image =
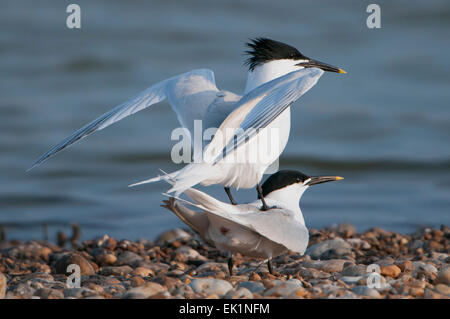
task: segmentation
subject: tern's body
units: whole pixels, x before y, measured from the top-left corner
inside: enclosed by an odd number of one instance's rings
[[[220,250],[236,253],[255,258],[268,259],[278,256],[290,250],[302,254],[306,249],[308,242],[308,231],[298,204],[292,205],[295,199],[288,203],[280,201],[277,194],[270,195],[265,198],[267,204],[271,207],[277,207],[266,211],[261,210],[262,204],[261,199],[248,204],[233,205],[219,201],[204,193],[192,188],[184,191],[203,211],[197,211],[190,209],[178,200],[170,200],[166,206],[205,240]],[[299,199],[301,195],[297,194],[294,198]]]
[[[269,210],[262,210],[262,201],[260,200],[247,204],[233,205],[222,202],[204,193],[192,188],[188,189],[184,192],[194,203],[171,197],[169,201],[165,201],[165,207],[173,212],[187,225],[196,232],[207,242],[221,250],[233,253],[238,252],[245,256],[263,259],[268,259],[268,270],[272,273],[271,259],[289,251],[303,254],[307,248],[309,236],[299,204],[302,195],[310,186],[331,181],[341,180],[343,177],[333,176],[325,176],[311,177],[297,171],[283,170],[271,175],[262,186],[262,194],[270,208]],[[190,209],[183,205],[183,201],[202,210],[198,211]],[[229,262],[230,273],[232,273],[232,258]]]
[[[306,189],[313,185],[343,179],[338,176],[323,176],[311,177],[297,171],[283,170],[269,176],[262,186],[262,195],[269,206],[270,210],[261,210],[263,201],[259,200],[248,204],[233,205],[222,202],[196,189],[190,188],[184,192],[194,203],[171,197],[169,201],[165,201],[165,207],[173,212],[187,225],[196,232],[207,242],[221,250],[233,253],[238,252],[245,256],[256,258],[267,259],[270,273],[272,272],[271,259],[284,253],[291,251],[303,254],[308,246],[309,234],[299,204],[301,198]],[[196,211],[188,208],[181,202],[185,202],[202,210]],[[232,273],[232,258],[229,262],[230,273]]]

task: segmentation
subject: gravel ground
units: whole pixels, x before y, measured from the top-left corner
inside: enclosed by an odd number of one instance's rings
[[[235,274],[229,277],[227,265],[228,255],[201,242],[198,238],[188,231],[177,229],[163,233],[154,241],[143,240],[135,242],[127,240],[118,241],[106,235],[96,239],[72,244],[70,248],[62,247],[46,241],[32,241],[28,242],[8,241],[0,242],[0,298],[131,298],[256,298],[439,298],[450,299],[450,283],[449,250],[450,228],[444,225],[439,229],[424,229],[408,235],[404,235],[375,228],[358,234],[352,225],[346,224],[320,230],[311,229],[309,247],[304,257],[294,253],[281,256],[273,260],[275,274],[271,275],[262,261],[235,256]],[[74,277],[65,271],[70,264],[79,264],[81,275],[79,288],[69,288],[67,280]],[[369,271],[379,269],[381,276]]]

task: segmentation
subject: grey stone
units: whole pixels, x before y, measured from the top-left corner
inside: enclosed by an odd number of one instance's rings
[[[135,253],[130,251],[126,251],[122,253],[117,257],[117,264],[120,265],[129,265],[133,266],[138,264],[139,262],[143,260],[143,257],[142,257]]]
[[[344,240],[340,238],[328,240],[313,245],[306,250],[306,254],[310,255],[311,259],[330,259],[330,256],[342,256],[346,255],[351,254],[352,250],[351,245]]]
[[[195,250],[190,247],[186,246],[180,246],[176,251],[176,253],[180,253],[181,254],[188,259],[193,260],[208,260],[203,256],[201,255]]]
[[[208,262],[204,263],[198,267],[197,267],[196,271],[198,272],[209,271],[222,270],[220,271],[228,272],[228,268],[227,264],[223,263],[211,262]]]
[[[344,283],[349,284],[354,284],[358,283],[359,280],[363,278],[363,276],[344,276],[340,278]]]
[[[64,298],[64,294],[60,290],[49,288],[44,287],[35,291],[35,296],[38,296],[43,299],[62,299]]]
[[[363,250],[367,250],[371,248],[371,245],[366,241],[359,238],[350,238],[346,240],[349,244],[350,243],[353,248],[358,248]]]
[[[245,288],[249,290],[250,292],[255,293],[259,293],[265,290],[265,289],[264,285],[260,282],[248,281],[244,282],[241,282],[238,286],[238,288]]]
[[[192,238],[192,236],[184,230],[178,228],[176,229],[167,231],[158,236],[157,240],[156,238],[156,243],[159,245],[166,243],[171,243],[175,241],[185,239],[187,240]]]
[[[351,290],[355,293],[359,295],[366,296],[374,298],[379,298],[380,296],[379,292],[376,289],[370,288],[366,286],[356,286]]]
[[[242,288],[233,289],[229,290],[225,295],[224,298],[227,299],[253,299],[253,294],[246,288],[240,287]]]
[[[314,268],[323,271],[331,273],[334,272],[341,272],[345,263],[349,262],[348,260],[338,259],[329,259],[331,260],[311,261],[306,261],[302,263],[303,266],[307,268]]]
[[[101,270],[101,274],[105,276],[111,276],[109,275],[118,276],[122,276],[127,274],[133,271],[133,270],[130,266],[126,265],[122,266],[109,266],[105,267]]]
[[[193,293],[193,292],[192,288],[189,285],[183,284],[175,288],[174,292],[173,290],[173,295],[180,295],[184,296],[186,292],[187,293]]]
[[[430,264],[420,261],[414,261],[413,263],[414,269],[412,273],[410,274],[414,277],[418,277],[416,276],[420,273],[424,273],[428,275],[437,275],[438,273],[438,271],[436,267]]]
[[[68,288],[64,289],[63,294],[64,294],[64,298],[80,298],[85,297],[90,295],[94,295],[97,293],[94,291],[84,287],[79,287],[81,288]]]
[[[302,283],[297,279],[291,279],[287,281],[275,280],[271,281],[276,285],[263,293],[264,296],[278,295],[279,296],[286,297],[290,295],[295,294],[296,291],[303,287]]]
[[[367,266],[363,265],[351,265],[349,266],[344,268],[342,272],[341,273],[342,276],[362,276],[366,274],[367,274]]]
[[[29,284],[25,283],[19,283],[19,284],[12,287],[8,290],[8,296],[11,292],[13,296],[20,296],[23,298],[28,299],[32,297],[33,296],[36,289],[32,288]]]
[[[234,287],[228,282],[224,280],[211,278],[196,278],[190,283],[190,287],[197,293],[203,293],[207,295],[215,294],[219,296],[219,297],[223,297],[227,292]]]

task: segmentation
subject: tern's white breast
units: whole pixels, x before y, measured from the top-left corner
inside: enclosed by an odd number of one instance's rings
[[[206,186],[214,184],[221,184],[227,187],[242,188],[251,188],[256,186],[262,178],[264,173],[269,166],[277,160],[285,148],[289,138],[290,128],[290,108],[287,108],[283,113],[264,129],[246,143],[242,145],[233,152],[228,155],[220,162],[215,165],[215,174],[211,174],[212,178],[205,179],[201,184]]]

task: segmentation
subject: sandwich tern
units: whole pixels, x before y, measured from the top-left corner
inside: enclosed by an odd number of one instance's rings
[[[299,204],[302,195],[310,186],[331,181],[336,181],[344,179],[338,176],[308,176],[298,171],[292,170],[281,170],[268,177],[261,187],[263,195],[271,209],[263,211],[261,199],[248,204],[234,205],[222,202],[198,190],[191,188],[183,191],[194,203],[178,198],[170,197],[162,206],[170,210],[207,242],[221,250],[233,253],[238,252],[246,256],[267,260],[270,273],[272,273],[271,259],[289,251],[303,254],[308,246],[309,234]],[[186,207],[183,202],[201,209],[201,211],[192,210]],[[230,274],[232,274],[232,257],[228,262]]]
[[[40,164],[50,157],[81,139],[149,106],[167,99],[182,126],[190,132],[191,139],[194,135],[194,121],[201,120],[203,129],[214,127],[221,133],[229,129],[242,132],[231,138],[235,142],[232,147],[226,147],[231,141],[215,135],[209,144],[205,145],[205,151],[201,160],[187,165],[179,171],[170,174],[176,181],[171,191],[180,192],[198,183],[205,185],[222,184],[232,203],[235,203],[229,188],[250,188],[257,185],[257,192],[261,195],[260,181],[267,168],[277,159],[284,149],[288,140],[290,128],[290,105],[314,86],[324,71],[347,73],[341,69],[307,57],[292,46],[266,38],[257,38],[246,44],[251,48],[246,53],[250,56],[246,62],[249,67],[246,86],[243,96],[217,88],[213,71],[206,69],[194,70],[165,80],[150,87],[129,100],[117,106],[81,128],[38,158],[28,170]],[[278,150],[265,156],[258,156],[257,161],[249,162],[247,157],[249,147],[240,146],[256,147],[260,154],[265,154],[270,145]],[[266,142],[271,128],[279,129],[279,140],[270,143]],[[232,154],[236,159],[234,164],[225,162]],[[157,177],[137,184],[160,180],[164,177]],[[262,198],[265,209],[268,207]],[[256,134],[261,138],[255,139]]]

